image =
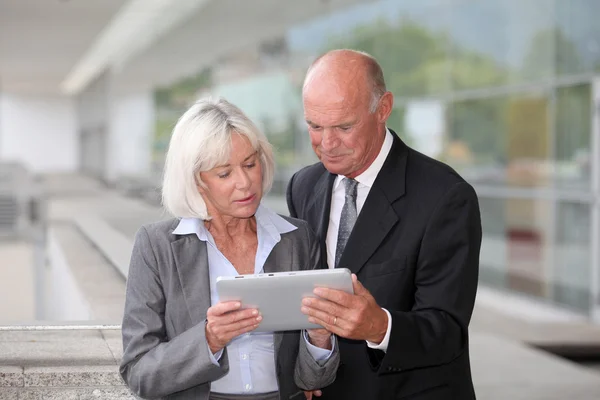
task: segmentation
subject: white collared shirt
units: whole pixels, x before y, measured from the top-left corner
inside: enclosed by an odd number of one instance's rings
[[[337,246],[337,240],[342,209],[345,201],[345,187],[341,183],[343,179],[347,179],[342,175],[338,175],[335,180],[333,185],[328,229],[326,238],[327,262],[329,268],[335,268],[335,257]],[[358,217],[371,189],[389,154],[393,143],[393,138],[389,130],[386,129],[385,139],[378,155],[369,167],[362,173],[354,178],[358,183],[356,204]],[[389,312],[384,309],[388,316],[388,328],[384,340],[378,345],[368,342],[369,347],[386,351],[388,346],[391,329],[391,316]]]
[[[254,332],[241,335],[235,338],[227,345],[229,366],[229,372],[221,378],[211,383],[211,390],[215,392],[233,394],[251,394],[272,392],[278,390],[274,357],[274,339],[273,332]],[[219,250],[212,236],[201,220],[194,218],[182,218],[173,234],[196,234],[199,239],[207,244],[207,252],[209,268],[210,289],[211,305],[216,304],[219,300],[216,288],[216,281],[219,276],[234,276],[239,275],[234,267]],[[273,249],[281,239],[281,235],[296,230],[296,227],[268,208],[260,205],[255,214],[257,229],[258,244],[255,260],[254,274],[262,273],[265,262]],[[309,341],[305,330],[303,331],[308,351],[316,361],[322,361],[327,359],[332,355],[332,350],[326,350],[313,346]],[[209,349],[211,360],[215,365],[219,365],[218,361],[222,355],[222,350],[213,356]],[[331,344],[335,346],[333,339]]]

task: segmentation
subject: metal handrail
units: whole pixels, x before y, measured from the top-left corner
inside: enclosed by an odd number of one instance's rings
[[[96,324],[90,325],[84,324],[62,325],[45,325],[0,325],[0,331],[53,331],[76,330],[120,330],[122,325],[104,324]]]

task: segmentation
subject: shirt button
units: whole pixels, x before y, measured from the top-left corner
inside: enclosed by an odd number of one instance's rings
[[[245,390],[248,391],[250,390],[252,386],[250,385],[252,384],[246,384],[245,386]]]
[[[241,360],[246,360],[248,358],[247,354],[243,354],[241,358],[243,359]]]

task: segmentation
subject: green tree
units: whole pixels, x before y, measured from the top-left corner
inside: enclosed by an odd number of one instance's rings
[[[387,88],[398,98],[409,98],[440,95],[457,90],[499,85],[506,81],[507,71],[489,57],[460,47],[451,41],[449,35],[443,32],[434,32],[404,17],[395,24],[382,19],[370,24],[357,27],[351,34],[333,38],[328,43],[324,51],[336,48],[350,48],[367,52],[375,57],[381,65],[385,75]],[[497,159],[502,157],[504,146],[501,140],[500,124],[493,132],[499,135],[483,135],[481,129],[487,115],[498,121],[505,110],[499,104],[482,102],[475,104],[469,103],[457,106],[450,118],[451,133],[450,140],[457,140],[467,145],[472,152],[483,152],[488,159]],[[409,143],[414,141],[404,129],[405,109],[397,106],[388,121],[389,126],[396,130],[403,139]]]

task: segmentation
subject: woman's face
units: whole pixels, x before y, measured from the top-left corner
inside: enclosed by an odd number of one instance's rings
[[[208,212],[211,217],[221,216],[239,218],[249,218],[254,215],[260,203],[262,196],[262,169],[258,154],[246,137],[238,134],[232,134],[232,149],[230,157],[226,164],[199,174],[206,187],[198,186],[198,190],[206,203]]]

